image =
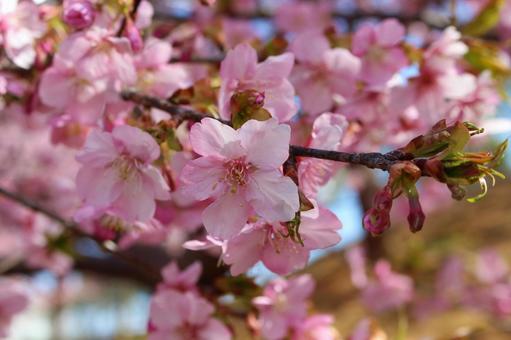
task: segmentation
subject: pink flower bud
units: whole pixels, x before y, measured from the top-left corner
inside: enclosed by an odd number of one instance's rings
[[[95,12],[94,7],[90,0],[69,0],[64,2],[64,14],[63,18],[66,23],[76,29],[83,29],[88,27],[92,25],[94,21],[96,13]]]
[[[124,34],[128,39],[134,52],[138,52],[142,50],[143,48],[143,40],[141,36],[140,32],[134,23],[129,17],[127,20],[125,29]]]
[[[390,215],[388,210],[379,210],[374,208],[370,208],[366,214],[363,219],[364,228],[373,235],[380,235],[390,227]]]
[[[425,215],[423,211],[418,197],[408,197],[409,205],[409,214],[407,218],[409,223],[409,227],[410,231],[414,232],[414,233],[419,231],[422,229],[425,219]]]

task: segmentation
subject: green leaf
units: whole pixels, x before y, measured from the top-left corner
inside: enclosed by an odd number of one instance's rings
[[[461,31],[464,34],[474,36],[481,36],[485,34],[494,28],[498,23],[500,19],[500,14],[503,7],[505,3],[505,0],[491,0],[483,10],[469,23],[462,28]]]

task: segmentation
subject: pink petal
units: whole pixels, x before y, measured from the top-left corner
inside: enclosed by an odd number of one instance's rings
[[[298,35],[292,42],[290,48],[293,53],[294,53],[297,60],[302,63],[320,64],[324,53],[325,52],[330,49],[330,45],[328,41],[324,35],[318,32],[314,31],[307,31]]]
[[[222,80],[235,79],[241,80],[247,77],[251,77],[255,73],[257,62],[257,52],[249,44],[245,43],[236,46],[234,49],[229,51],[221,64],[220,73]]]
[[[277,86],[269,88],[265,91],[262,89],[265,93],[265,97],[264,108],[268,110],[271,114],[271,115],[279,120],[279,122],[285,122],[291,119],[295,115],[297,111],[297,107],[294,99],[295,93],[294,88],[288,80],[284,80]]]
[[[198,335],[198,340],[231,340],[231,335],[229,331],[225,325],[219,321],[215,319],[209,319],[205,325],[201,329]]]
[[[381,46],[388,47],[394,46],[402,41],[404,37],[405,33],[405,28],[398,20],[391,18],[393,19],[387,19],[380,23],[375,30],[376,38],[377,43]]]
[[[143,184],[141,177],[137,174],[123,183],[122,188],[122,192],[118,199],[114,203],[111,208],[118,215],[129,222],[133,222],[137,221],[146,222],[150,220],[154,215],[156,209],[156,205],[153,197],[150,192],[147,191]]]
[[[76,179],[77,191],[80,196],[85,199],[86,203],[101,208],[108,206],[121,195],[121,189],[119,185],[119,176],[117,170],[110,167],[105,169],[97,168],[89,166],[83,166],[78,172]]]
[[[291,72],[294,64],[294,55],[291,53],[284,53],[277,56],[272,56],[268,57],[265,61],[257,65],[256,70],[254,77],[256,81],[282,81],[283,78],[287,78]]]
[[[247,185],[247,192],[246,196],[252,206],[257,213],[269,222],[282,221],[288,221],[294,218],[294,216],[299,207],[298,195],[298,191],[295,183],[288,177],[283,176],[279,171],[263,170],[257,170],[251,175],[251,179]]]
[[[237,132],[231,127],[211,118],[204,118],[201,122],[193,125],[190,132],[190,141],[194,151],[200,155],[205,156],[214,156],[219,158],[223,158],[222,151],[226,144],[238,140]]]
[[[205,228],[210,235],[216,238],[223,240],[230,239],[238,234],[242,229],[246,223],[249,213],[249,209],[241,193],[234,193],[228,192],[217,199],[203,211],[202,215]]]
[[[260,169],[274,169],[278,168],[285,162],[289,155],[289,146],[291,130],[289,125],[281,124],[279,125],[275,119],[271,119],[266,121],[262,121],[250,120],[243,125],[238,132],[243,146],[247,152],[247,156],[246,160]]]
[[[309,255],[309,249],[306,248],[288,238],[285,238],[275,242],[273,247],[269,242],[266,246],[262,254],[262,261],[267,268],[273,272],[280,275],[285,275],[297,270],[304,268],[308,261]]]
[[[131,156],[143,161],[143,162],[148,163],[155,161],[160,156],[160,148],[152,136],[138,128],[127,125],[120,125],[122,126],[117,126],[113,129],[112,134],[113,138],[121,144]]]
[[[228,241],[226,247],[224,254],[222,258],[224,262],[230,266],[231,275],[239,275],[245,272],[254,265],[261,259],[262,251],[267,232],[263,229],[257,229],[252,231],[242,233],[236,237]]]
[[[104,132],[97,129],[91,131],[82,150],[76,156],[77,161],[88,166],[101,167],[106,166],[113,162],[119,155],[111,135],[110,133]]]
[[[180,180],[184,185],[180,191],[187,195],[189,195],[197,200],[204,200],[222,193],[225,189],[225,186],[222,181],[225,176],[225,170],[223,166],[223,162],[210,157],[202,157],[188,162],[181,172]]]
[[[327,209],[319,208],[319,217],[314,219],[310,218],[307,218],[306,212],[302,214],[302,223],[300,227],[300,232],[304,241],[304,245],[309,249],[320,249],[330,247],[335,245],[341,241],[341,238],[337,231],[343,226],[337,216]]]

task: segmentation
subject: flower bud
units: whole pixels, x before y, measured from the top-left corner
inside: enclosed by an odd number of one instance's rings
[[[370,208],[367,212],[363,219],[364,228],[373,235],[380,235],[390,227],[390,217],[389,210],[379,210],[375,208]]]
[[[64,11],[63,18],[66,23],[76,29],[84,29],[92,25],[94,21],[96,13],[93,5],[90,0],[68,0],[64,2],[63,11]]]
[[[409,208],[409,214],[407,218],[409,224],[409,228],[411,232],[417,232],[421,230],[423,226],[425,219],[425,215],[422,209],[418,196],[408,196]]]

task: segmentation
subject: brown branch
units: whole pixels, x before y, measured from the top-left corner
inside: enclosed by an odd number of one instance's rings
[[[393,163],[406,160],[412,160],[413,156],[401,152],[396,150],[386,154],[378,153],[355,153],[325,150],[290,145],[290,157],[309,157],[365,166],[372,169],[388,170]],[[132,90],[126,90],[121,92],[121,97],[125,100],[131,101],[146,107],[155,107],[168,113],[180,120],[190,120],[195,122],[199,122],[208,116],[194,110],[170,103],[169,101],[155,97],[141,94]],[[210,117],[218,120],[227,125],[232,125],[229,121],[224,120],[213,117]]]
[[[36,212],[40,213],[62,225],[66,231],[76,236],[88,238],[94,241],[102,251],[103,251],[121,259],[127,263],[134,265],[137,269],[137,270],[145,272],[149,277],[156,278],[160,277],[159,271],[153,268],[146,263],[141,261],[137,258],[126,252],[119,252],[113,247],[101,241],[82,231],[77,223],[69,221],[55,212],[17,193],[8,190],[0,186],[0,195],[5,197],[15,202]]]
[[[200,121],[204,118],[208,116],[194,110],[186,108],[182,106],[173,104],[166,100],[151,96],[141,94],[135,91],[131,90],[125,90],[121,92],[121,96],[124,100],[133,102],[146,107],[152,107],[157,108],[166,112],[170,114],[175,118],[179,120],[188,120],[196,122]],[[230,124],[230,122],[221,119],[217,119],[226,124]]]

